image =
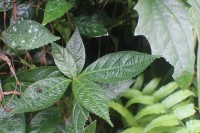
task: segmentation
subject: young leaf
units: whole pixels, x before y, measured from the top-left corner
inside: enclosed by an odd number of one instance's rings
[[[159,104],[156,104],[148,106],[143,109],[139,111],[135,117],[136,120],[141,118],[147,115],[156,114],[160,114],[167,113],[167,111],[165,107],[163,106],[165,105]]]
[[[175,109],[173,112],[176,117],[180,120],[184,120],[182,119],[188,118],[196,113],[195,109],[194,108],[194,104],[186,104],[188,105],[184,105]]]
[[[127,80],[135,76],[136,76],[147,68],[158,56],[154,56],[147,54],[131,51],[123,51],[119,52],[106,55],[97,60],[89,66],[84,70],[81,76],[85,76],[85,77],[94,81],[106,83],[113,82],[118,82],[123,80]]]
[[[118,113],[124,117],[128,124],[129,125],[133,125],[134,123],[134,118],[132,114],[128,109],[124,107],[120,104],[113,101],[112,100],[109,104],[109,107],[114,110],[118,112]]]
[[[86,79],[81,78],[73,81],[73,91],[76,99],[78,103],[79,103],[88,110],[96,115],[97,115],[105,120],[112,126],[113,126],[112,122],[110,120],[109,115],[109,111],[108,104],[109,100],[106,95],[102,88],[95,83]]]
[[[116,83],[103,83],[99,85],[104,89],[104,90],[106,94],[107,94],[109,99],[112,100],[118,97],[124,93],[129,87],[132,83],[133,85],[134,80],[130,79],[132,80],[128,80]]]
[[[76,64],[74,59],[68,51],[64,48],[54,43],[52,43],[52,53],[55,63],[61,72],[70,78],[72,78],[76,76],[77,72]]]
[[[68,79],[60,77],[54,77],[52,78],[48,78],[41,80],[38,81],[32,84],[28,87],[20,98],[17,105],[11,112],[12,113],[22,113],[26,112],[42,110],[43,109],[51,106],[52,105],[61,98],[68,86],[71,81]]]
[[[51,32],[40,24],[34,21],[26,20],[22,20],[24,21],[19,21],[15,24],[14,24],[9,27],[2,33],[5,43],[12,48],[18,48],[22,50],[27,50],[34,49],[40,47],[41,47],[59,39],[59,37],[57,37],[50,33]]]
[[[91,37],[97,37],[104,36],[108,36],[108,32],[105,27],[101,21],[93,17],[85,16],[81,16],[74,19],[74,20],[81,34]]]
[[[162,126],[167,127],[169,127],[179,125],[179,121],[177,120],[176,116],[172,115],[167,115],[169,114],[160,116],[157,118],[153,120],[145,127],[144,132],[145,133],[153,129],[153,128],[160,127],[164,127]]]
[[[182,101],[190,96],[194,96],[193,92],[192,92],[188,90],[183,90],[185,91],[181,90],[179,91],[174,93],[169,96],[162,101],[162,104],[166,106],[165,107],[169,109],[170,108],[178,103]]]
[[[31,121],[30,123],[29,130],[30,133],[34,133],[38,132],[39,133],[39,132],[44,133],[53,133],[55,130],[59,122],[61,113],[60,112],[58,108],[52,107],[47,109],[46,109],[40,112],[35,116],[34,117]]]
[[[143,90],[142,89],[143,94],[151,94],[153,91],[154,93],[154,91],[158,85],[161,79],[159,78],[155,78],[153,79],[145,86]]]
[[[85,49],[83,43],[83,42],[79,33],[78,29],[76,29],[74,33],[68,43],[66,47],[69,53],[71,54],[75,61],[78,73],[80,73],[82,70],[84,66],[85,62]]]
[[[73,118],[73,122],[76,133],[82,133],[84,129],[85,123],[88,118],[89,114],[88,110],[87,110],[80,105],[76,100],[74,100],[73,107],[73,112],[72,116]]]
[[[72,8],[73,4],[74,3],[68,2],[65,0],[49,0],[46,6],[44,13],[44,18],[42,24],[44,25],[52,21],[57,19],[58,18],[62,16],[71,8]]]
[[[169,63],[175,67],[173,77],[178,83],[182,88],[187,88],[191,83],[194,71],[195,56],[194,53],[194,40],[193,33],[190,21],[190,17],[188,13],[188,6],[185,1],[179,0],[139,0],[135,8],[138,12],[140,17],[138,24],[136,28],[136,35],[145,35],[149,41],[152,49],[152,54],[157,55],[162,55]]]
[[[95,133],[96,131],[96,121],[97,120],[93,121],[90,125],[85,128],[85,132],[83,133]]]
[[[200,132],[200,120],[189,120],[191,121],[187,121],[186,124],[187,129],[191,130],[189,131],[196,132],[194,133]]]

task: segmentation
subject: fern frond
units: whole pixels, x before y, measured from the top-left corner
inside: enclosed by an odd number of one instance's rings
[[[141,95],[142,95],[142,92],[138,91],[140,90],[132,89],[128,89],[124,92],[123,97],[124,97],[129,99],[136,96]]]
[[[167,115],[163,115],[158,117],[153,120],[145,127],[144,132],[145,133],[153,129],[153,128],[160,127],[166,127],[175,126],[179,125],[179,123],[176,117],[177,116],[171,115],[165,114]]]
[[[109,107],[114,110],[118,112],[122,117],[123,115],[123,117],[127,122],[128,125],[135,125],[134,121],[134,117],[131,112],[120,104],[113,101],[112,100],[109,104]]]
[[[147,115],[156,114],[162,114],[167,113],[166,109],[165,109],[164,105],[160,104],[155,104],[148,106],[139,111],[135,117],[136,121],[137,120]]]
[[[174,93],[169,96],[162,101],[162,104],[166,106],[165,107],[169,109],[170,108],[178,103],[179,103],[190,96],[194,96],[193,92],[192,92],[188,90],[181,90],[179,91]]]
[[[194,104],[188,104],[183,106],[182,106],[178,108],[173,111],[174,115],[180,120],[184,120],[182,119],[188,118],[196,113],[195,109],[194,108]]]
[[[146,85],[142,91],[143,94],[152,94],[155,90],[159,83],[161,79],[162,78],[155,78],[153,79]]]
[[[154,104],[154,97],[153,96],[143,95],[138,95],[140,96],[136,96],[129,100],[126,105],[125,107],[127,108],[131,105],[137,103],[148,105]]]
[[[173,92],[178,88],[178,84],[175,82],[170,82],[172,83],[168,83],[167,85],[161,87],[161,88],[154,92],[153,96],[154,96],[156,101],[159,101],[163,99],[167,96],[171,94]]]
[[[186,122],[186,128],[190,130],[191,132],[198,133],[200,132],[200,120],[190,120]]]

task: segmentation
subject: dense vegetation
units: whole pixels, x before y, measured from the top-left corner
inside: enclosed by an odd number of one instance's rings
[[[200,37],[200,0],[77,0],[0,0],[0,133],[23,133],[27,132],[50,133],[113,133],[117,132],[128,133],[193,133],[200,132],[200,62],[199,64],[200,53],[198,45],[198,40]]]

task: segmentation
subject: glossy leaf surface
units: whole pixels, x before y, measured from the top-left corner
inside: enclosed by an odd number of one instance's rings
[[[54,43],[52,45],[52,53],[55,63],[61,72],[70,78],[74,77],[74,75],[75,77],[77,73],[77,69],[76,64],[74,59],[71,55],[67,50],[67,49],[64,48]]]
[[[32,84],[28,87],[20,98],[18,102],[18,106],[17,106],[10,112],[13,113],[22,113],[26,112],[35,111],[41,110],[48,107],[52,105],[61,98],[68,86],[70,82],[70,80],[65,78],[59,77],[55,77],[51,78],[47,78],[42,80],[40,80]]]
[[[138,12],[140,17],[138,24],[136,28],[136,35],[145,35],[150,43],[152,51],[152,54],[157,55],[162,55],[170,64],[174,66],[174,72],[173,77],[182,88],[187,88],[191,83],[194,70],[194,64],[195,60],[194,51],[194,44],[193,33],[190,21],[190,17],[188,14],[188,5],[184,1],[180,0],[140,0],[137,4],[135,8]]]
[[[57,37],[50,33],[51,32],[40,24],[34,21],[26,20],[22,20],[24,21],[19,21],[15,24],[14,24],[9,27],[2,33],[5,43],[12,48],[18,48],[22,50],[26,50],[33,49],[40,47],[41,47],[59,39],[59,37]]]
[[[106,55],[100,58],[86,68],[83,72],[81,76],[85,76],[85,77],[94,81],[106,83],[113,82],[117,82],[125,80],[127,80],[136,76],[147,68],[158,56],[154,56],[147,54],[131,51],[121,51],[123,52],[119,52]]]
[[[68,2],[65,0],[49,0],[45,8],[44,14],[44,18],[42,24],[44,25],[60,17],[66,13],[71,7],[72,9],[73,3],[69,2]]]
[[[32,133],[38,132],[39,133],[39,132],[44,133],[53,133],[55,130],[59,122],[61,113],[60,113],[59,109],[55,108],[56,107],[52,107],[47,109],[46,109],[40,112],[31,120],[29,128],[29,132]]]
[[[78,103],[79,103],[84,107],[91,112],[107,121],[111,126],[112,124],[109,117],[109,111],[108,104],[109,100],[108,100],[107,96],[101,87],[95,83],[86,79],[78,79],[73,81],[73,91],[76,99]]]
[[[76,18],[75,17],[75,22],[81,34],[86,35],[84,36],[95,37],[108,36],[108,32],[107,30],[101,21],[93,17],[87,16],[81,16]]]
[[[71,54],[75,61],[75,63],[79,74],[81,72],[84,66],[85,62],[85,58],[86,58],[84,45],[81,37],[77,28],[74,33],[68,43],[66,47],[67,51]]]
[[[87,110],[84,108],[75,100],[73,104],[73,113],[72,118],[73,116],[73,122],[76,133],[82,133],[85,125],[86,120],[87,121],[89,114],[88,110]]]

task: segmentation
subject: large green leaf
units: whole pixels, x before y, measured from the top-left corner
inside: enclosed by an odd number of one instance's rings
[[[114,83],[103,83],[99,85],[104,89],[105,92],[108,96],[110,100],[112,100],[120,96],[129,88],[132,83],[133,85],[134,80],[125,80],[125,81]]]
[[[97,37],[104,36],[108,36],[108,32],[103,24],[103,22],[102,22],[96,18],[95,17],[85,16],[79,16],[81,17],[76,17],[74,20],[81,34],[91,37]]]
[[[44,18],[42,24],[44,25],[62,16],[71,8],[72,8],[73,4],[74,3],[68,2],[65,0],[49,0],[46,6],[44,13]]]
[[[93,121],[90,125],[85,128],[85,132],[83,133],[95,133],[96,131],[96,121],[97,120]]]
[[[55,63],[61,72],[70,78],[71,78],[75,77],[77,73],[77,69],[75,61],[71,54],[67,51],[68,50],[54,43],[52,45],[52,54],[54,58]]]
[[[67,119],[65,126],[66,126],[66,131],[64,132],[69,133],[76,133],[74,127],[73,121],[73,117],[71,116],[70,115]]]
[[[118,82],[123,80],[127,80],[136,76],[147,68],[158,56],[154,56],[147,54],[131,51],[121,51],[123,52],[119,52],[106,55],[97,60],[85,69],[81,76],[84,76],[88,78],[89,79],[99,82],[109,83],[110,82]]]
[[[19,21],[15,24],[14,24],[9,27],[2,33],[5,43],[12,48],[18,48],[22,50],[27,50],[37,48],[48,44],[59,39],[59,37],[57,37],[50,33],[51,32],[40,24],[34,21],[28,20],[22,20],[24,21]]]
[[[59,77],[55,77],[51,78],[47,78],[42,80],[40,80],[32,84],[28,87],[20,98],[17,105],[11,112],[12,113],[22,113],[26,112],[35,111],[41,110],[48,107],[52,105],[61,98],[68,86],[70,82],[70,80],[65,78]]]
[[[58,124],[60,119],[60,114],[61,116],[59,109],[54,107],[52,107],[47,109],[46,109],[40,112],[31,120],[29,128],[29,132],[32,133],[53,133],[55,130]]]
[[[71,38],[68,43],[66,47],[69,53],[71,54],[75,61],[78,72],[79,73],[81,72],[84,66],[85,62],[85,49],[83,43],[83,42],[79,33],[78,29],[76,29],[76,30]]]
[[[86,79],[81,78],[73,81],[73,91],[76,99],[78,103],[79,103],[88,110],[93,113],[97,115],[105,120],[111,125],[112,125],[112,122],[110,120],[109,116],[109,112],[108,103],[109,101],[106,94],[105,93],[102,88],[95,83]]]
[[[139,0],[135,8],[139,13],[139,20],[138,24],[136,28],[136,35],[145,35],[150,43],[152,51],[152,54],[157,55],[162,55],[170,64],[174,66],[174,72],[173,77],[182,88],[187,88],[190,84],[192,80],[194,69],[195,56],[194,55],[194,42],[192,28],[190,22],[190,17],[188,14],[188,5],[182,0]]]
[[[73,118],[73,122],[76,133],[82,133],[85,125],[86,120],[87,121],[89,114],[88,110],[87,110],[80,105],[76,100],[74,100],[73,107],[73,112],[72,116]]]

